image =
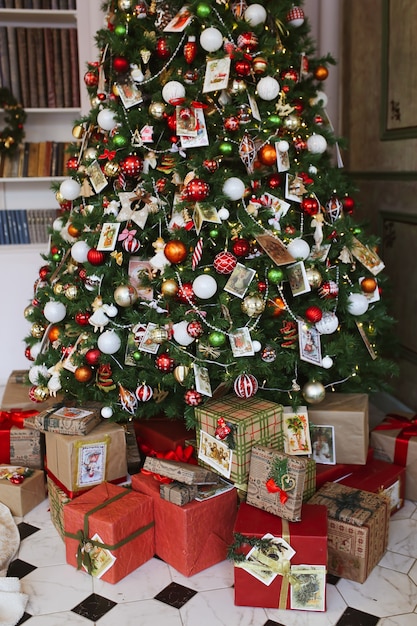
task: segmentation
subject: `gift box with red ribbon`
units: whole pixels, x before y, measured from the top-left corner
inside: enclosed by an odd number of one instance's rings
[[[201,502],[193,501],[183,506],[178,506],[161,498],[160,493],[160,482],[152,475],[147,475],[142,472],[132,476],[132,490],[152,496],[154,504],[155,528],[155,550],[157,555],[183,575],[189,577],[226,559],[227,549],[233,539],[233,528],[237,511],[237,494],[234,488]]]
[[[110,583],[116,583],[152,558],[155,552],[153,504],[152,499],[129,489],[108,483],[103,483],[64,505],[64,528],[67,562],[93,576]]]
[[[195,430],[187,430],[183,419],[169,419],[163,416],[158,416],[152,418],[134,421],[134,427],[140,451],[143,456],[153,456],[157,453],[164,453],[170,451],[175,451],[179,447],[186,448],[186,440],[195,438]]]
[[[44,435],[27,424],[24,423],[39,412],[32,409],[28,410],[12,409],[11,411],[0,411],[0,464],[20,465],[34,469],[42,469],[44,461]]]
[[[234,527],[234,541],[229,548],[229,557],[234,563],[234,583],[235,605],[240,606],[317,611],[325,611],[326,572],[327,558],[327,510],[325,506],[305,504],[302,509],[301,521],[294,523],[245,503],[241,503]]]
[[[45,500],[46,496],[45,476],[43,471],[39,470],[33,470],[26,467],[20,467],[5,465],[0,465],[0,501],[10,509],[11,513],[15,516],[23,517],[25,515],[39,504]]]
[[[330,464],[316,463],[316,491],[327,482],[333,482],[337,481],[343,477],[347,476],[364,467],[362,464],[351,464],[343,463]],[[368,448],[367,464],[371,462],[373,458],[373,448]]]
[[[407,412],[395,412],[387,415],[381,424],[377,425],[371,432],[371,446],[373,447],[375,458],[402,466],[406,468],[405,491],[405,498],[410,500],[417,501],[417,415]]]

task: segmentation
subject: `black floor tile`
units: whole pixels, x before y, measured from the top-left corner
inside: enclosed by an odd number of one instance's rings
[[[30,573],[37,568],[34,566],[26,562],[19,559],[15,559],[15,560],[11,562],[8,568],[7,575],[9,577],[15,577],[20,579],[24,577]]]
[[[21,542],[22,541],[26,538],[39,531],[40,530],[39,528],[24,522],[22,522],[17,525],[20,537]]]
[[[160,601],[173,607],[179,609],[183,606],[197,593],[196,591],[174,582],[166,587],[159,593],[155,596],[155,599]]]
[[[94,622],[97,621],[112,609],[117,603],[97,594],[93,593],[71,610],[73,612],[82,616]]]
[[[363,612],[359,610],[353,608],[347,607],[338,622],[336,626],[376,626],[380,618]]]
[[[33,616],[25,612],[22,617],[16,625],[16,626],[20,626],[26,622],[28,620],[33,617]]]
[[[267,620],[267,622],[265,622],[264,626],[284,626],[284,625],[280,623],[273,620]]]
[[[340,579],[341,578],[337,576],[332,574],[327,574],[326,577],[326,581],[327,583],[332,585],[336,585],[337,583]]]

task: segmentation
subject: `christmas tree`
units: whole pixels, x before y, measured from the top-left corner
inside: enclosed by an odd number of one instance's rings
[[[385,388],[396,369],[386,345],[394,324],[387,311],[384,265],[377,253],[377,239],[366,234],[364,225],[356,222],[354,190],[342,167],[337,137],[326,112],[326,97],[323,85],[334,61],[330,56],[318,58],[304,11],[289,0],[249,3],[244,0],[179,2],[112,0],[104,3],[105,25],[96,35],[98,60],[89,62],[84,78],[92,110],[75,123],[67,164],[68,176],[56,190],[61,214],[52,227],[50,249],[35,285],[34,299],[24,312],[32,327],[27,342],[32,397],[38,400],[58,392],[78,399],[100,401],[103,416],[122,422],[163,413],[192,421],[193,407],[226,392],[245,398],[255,394],[292,406],[321,402],[327,391],[370,392]]]

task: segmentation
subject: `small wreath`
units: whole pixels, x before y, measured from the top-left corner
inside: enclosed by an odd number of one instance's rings
[[[0,90],[0,108],[4,109],[5,114],[4,118],[6,125],[0,132],[0,153],[13,153],[17,148],[19,144],[25,136],[24,129],[24,123],[26,119],[26,114],[22,106],[11,93],[9,89],[2,87]]]

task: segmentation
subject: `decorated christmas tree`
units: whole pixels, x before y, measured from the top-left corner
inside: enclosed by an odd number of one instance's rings
[[[244,0],[179,2],[112,0],[104,3],[105,25],[96,35],[98,59],[89,63],[84,78],[92,106],[89,114],[75,122],[73,144],[67,161],[68,177],[55,191],[60,210],[26,316],[32,327],[27,342],[32,397],[39,400],[59,392],[83,402],[94,399],[102,404],[102,415],[121,422],[162,413],[192,421],[193,407],[227,392],[245,398],[257,395],[291,406],[321,402],[327,391],[370,392],[385,388],[396,369],[386,345],[394,324],[387,312],[384,266],[377,253],[377,242],[355,218],[354,188],[342,167],[339,144],[326,110],[325,80],[334,62],[330,56],[318,58],[303,9],[286,0],[251,3]]]

